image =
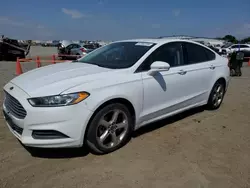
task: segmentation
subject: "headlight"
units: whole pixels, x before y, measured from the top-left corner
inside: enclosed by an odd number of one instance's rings
[[[28,100],[31,105],[35,107],[51,107],[64,106],[76,104],[82,101],[88,97],[89,95],[89,93],[85,92],[78,92],[80,93],[75,93],[62,95],[50,96],[33,98],[29,98]]]

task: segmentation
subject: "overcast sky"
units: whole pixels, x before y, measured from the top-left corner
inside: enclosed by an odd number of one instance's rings
[[[215,37],[230,34],[234,35],[240,38],[250,35],[250,0],[241,0],[237,1],[229,0],[225,1],[213,0],[206,1],[198,0],[127,0],[123,1],[115,0],[93,0],[89,1],[85,0],[62,0],[58,1],[46,0],[37,1],[31,0],[20,1],[14,0],[9,1],[2,1],[0,8],[0,34],[20,39],[45,40],[58,39],[81,40],[116,40],[134,38],[152,37],[174,35],[186,35],[206,37]]]

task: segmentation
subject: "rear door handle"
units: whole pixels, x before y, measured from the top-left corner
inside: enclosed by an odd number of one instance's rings
[[[187,72],[188,71],[180,70],[178,73],[178,74],[183,75],[185,75]]]
[[[210,69],[214,70],[215,68],[216,67],[212,65],[211,64]]]

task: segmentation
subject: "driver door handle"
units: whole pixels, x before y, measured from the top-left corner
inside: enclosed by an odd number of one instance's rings
[[[180,70],[178,73],[178,74],[183,75],[185,75],[187,72],[188,71]]]

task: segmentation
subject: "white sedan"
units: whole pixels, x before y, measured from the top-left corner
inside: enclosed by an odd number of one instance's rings
[[[102,47],[75,61],[42,67],[25,73],[15,78],[4,86],[5,96],[3,107],[4,115],[8,126],[11,132],[25,145],[33,147],[53,148],[66,147],[80,147],[86,144],[95,153],[104,154],[114,151],[126,144],[129,140],[133,131],[145,125],[173,115],[195,107],[206,105],[211,109],[218,109],[221,104],[229,82],[229,71],[227,59],[220,56],[204,45],[188,40],[168,39],[146,39],[118,41]]]
[[[227,55],[234,52],[241,51],[246,52],[250,52],[250,45],[248,44],[232,44],[234,45],[223,47],[221,48],[220,51],[221,52],[226,55]]]

